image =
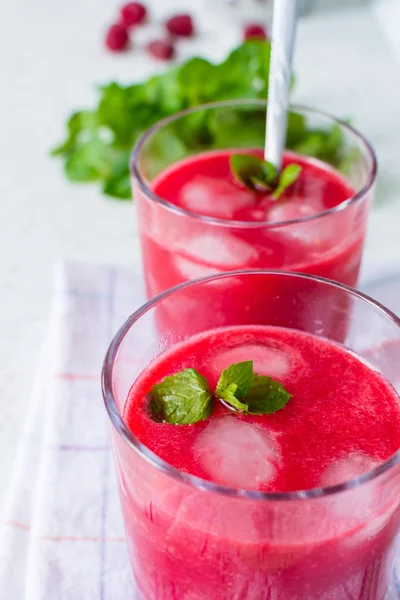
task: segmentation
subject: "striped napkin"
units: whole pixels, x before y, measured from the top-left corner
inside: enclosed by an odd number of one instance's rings
[[[0,600],[133,600],[135,596],[125,544],[109,440],[109,426],[101,395],[100,372],[106,350],[115,332],[131,313],[143,303],[144,295],[140,274],[111,268],[76,265],[60,266],[56,269],[54,298],[49,330],[44,346],[38,375],[34,388],[12,482],[6,498],[0,531]]]
[[[34,388],[12,483],[0,521],[0,600],[137,600],[128,560],[109,442],[109,426],[100,391],[100,372],[103,358],[112,336],[129,315],[143,302],[144,294],[140,274],[125,270],[84,265],[60,265],[56,270],[54,299],[48,335],[44,345],[39,371]],[[387,600],[400,599],[400,588],[398,593],[393,589]]]

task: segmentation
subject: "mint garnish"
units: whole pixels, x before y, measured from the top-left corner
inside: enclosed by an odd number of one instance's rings
[[[230,168],[235,178],[238,182],[254,192],[272,192],[276,183],[277,171],[273,164],[253,155],[243,154],[232,154],[230,157]]]
[[[277,200],[283,192],[296,181],[302,171],[302,167],[297,164],[293,163],[286,166],[282,171],[279,178],[278,184],[272,195]]]
[[[252,379],[251,389],[245,399],[248,406],[248,412],[251,414],[271,414],[283,408],[288,402],[292,395],[286,391],[284,387],[280,383],[268,376],[261,376],[254,373]]]
[[[302,167],[294,163],[289,164],[284,168],[279,176],[275,167],[271,163],[253,155],[243,154],[233,154],[230,158],[230,168],[236,180],[253,192],[272,193],[273,199],[278,199],[287,188],[294,183],[300,174]]]
[[[171,424],[178,424],[183,425],[192,424],[205,419],[211,415],[213,406],[212,402],[212,398],[207,380],[197,371],[189,368],[170,376],[165,377],[160,383],[154,385],[151,390],[151,406],[153,413],[165,421]]]
[[[227,369],[223,371],[218,382],[215,395],[240,412],[246,412],[250,414],[271,414],[284,407],[287,403],[291,396],[280,383],[267,376],[260,376],[253,372],[253,361],[247,361],[230,365]]]
[[[207,380],[198,371],[189,368],[165,378],[159,383],[154,385],[151,390],[151,408],[154,417],[171,424],[188,425],[206,419],[212,414],[213,406],[212,397]],[[216,386],[215,396],[237,411],[254,415],[271,414],[283,408],[292,396],[281,384],[270,377],[257,375],[253,370],[253,360],[230,365],[227,369],[223,370]]]

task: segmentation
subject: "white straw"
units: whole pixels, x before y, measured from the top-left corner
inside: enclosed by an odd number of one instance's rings
[[[268,107],[267,116],[265,150],[265,160],[271,162],[280,172],[282,160],[282,155],[285,149],[287,125],[287,114],[289,102],[289,92],[292,68],[292,60],[298,11],[298,0],[274,0],[272,35],[272,47],[269,80]]]

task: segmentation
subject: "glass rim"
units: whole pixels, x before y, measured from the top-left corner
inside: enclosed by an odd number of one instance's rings
[[[102,390],[105,406],[112,424],[117,432],[132,450],[138,454],[152,466],[178,482],[188,485],[194,489],[206,491],[232,498],[243,498],[248,500],[271,501],[297,501],[334,495],[367,483],[386,473],[400,463],[400,449],[385,461],[367,472],[338,484],[286,492],[266,492],[240,489],[215,483],[179,470],[158,456],[133,435],[123,420],[118,408],[113,392],[113,372],[114,362],[121,344],[132,326],[146,313],[166,298],[188,288],[220,279],[237,276],[276,275],[287,277],[301,278],[319,282],[348,293],[352,296],[362,300],[381,312],[400,328],[400,318],[394,313],[367,295],[346,285],[322,277],[296,272],[273,270],[242,270],[228,272],[196,279],[175,286],[163,292],[145,303],[128,318],[115,335],[109,347],[104,360],[102,371]]]
[[[176,113],[158,121],[143,133],[132,149],[130,160],[130,172],[142,192],[153,201],[173,213],[191,218],[202,222],[225,227],[248,229],[267,228],[278,228],[315,220],[344,210],[365,197],[376,181],[378,165],[376,155],[370,143],[356,128],[324,111],[300,104],[289,105],[289,111],[295,111],[305,112],[331,120],[336,124],[348,131],[360,141],[371,163],[366,183],[353,196],[333,207],[313,215],[289,220],[272,222],[266,221],[256,221],[258,222],[225,219],[207,216],[192,212],[173,204],[154,193],[148,185],[138,165],[138,159],[144,145],[153,134],[165,126],[185,116],[201,110],[209,110],[223,107],[239,107],[248,105],[267,107],[267,100],[257,99],[245,99],[241,100],[228,100],[202,104]],[[319,160],[312,157],[308,157],[312,160]]]

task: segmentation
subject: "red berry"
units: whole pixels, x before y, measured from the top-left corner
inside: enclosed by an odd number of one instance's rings
[[[158,59],[165,60],[169,60],[173,58],[175,54],[175,50],[174,46],[170,41],[162,40],[155,40],[147,44],[147,49],[149,53]]]
[[[111,51],[115,52],[119,52],[124,50],[128,47],[129,37],[126,28],[120,24],[114,24],[110,26],[106,35],[105,44],[107,48]]]
[[[186,37],[191,37],[194,32],[194,28],[193,21],[190,15],[186,14],[180,14],[174,16],[167,20],[166,25],[168,32],[172,35]]]
[[[244,38],[245,40],[252,39],[267,39],[268,37],[267,33],[265,29],[262,25],[254,23],[253,23],[246,25],[244,29]]]
[[[128,28],[141,23],[145,20],[147,14],[147,10],[144,5],[138,2],[130,2],[122,7],[120,11],[122,21],[124,25]]]

